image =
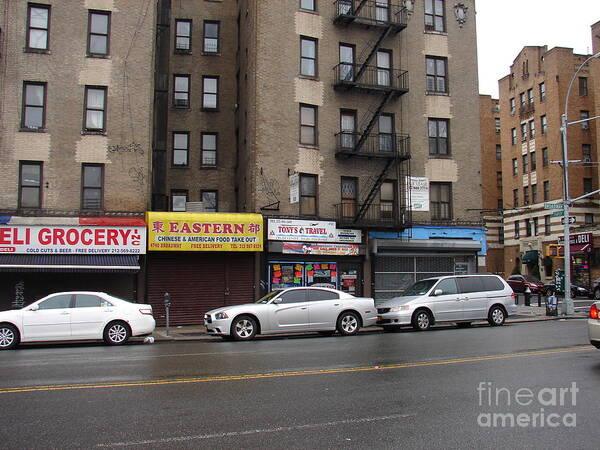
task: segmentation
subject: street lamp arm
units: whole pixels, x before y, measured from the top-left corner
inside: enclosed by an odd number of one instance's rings
[[[600,57],[600,52],[595,53],[597,54],[592,55],[585,60],[578,68],[572,78],[569,84],[565,100],[564,116],[565,120],[565,125],[566,127],[567,119],[567,115],[568,101],[570,94],[571,89],[576,77],[583,67],[592,59]]]

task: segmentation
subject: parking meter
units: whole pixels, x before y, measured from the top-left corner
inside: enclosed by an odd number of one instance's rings
[[[171,304],[171,297],[169,293],[165,291],[164,298],[164,303],[166,315],[166,334],[168,337],[169,333],[169,311]]]

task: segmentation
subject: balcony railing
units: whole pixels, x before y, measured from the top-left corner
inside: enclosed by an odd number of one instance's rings
[[[398,32],[406,27],[408,22],[408,14],[406,8],[399,4],[391,4],[386,1],[372,0],[368,0],[359,8],[362,0],[335,0],[335,11],[334,24],[346,24],[355,23],[370,26],[394,26]]]
[[[334,67],[334,88],[339,89],[349,89],[355,87],[361,89],[380,93],[382,92],[397,91],[398,95],[408,92],[408,72],[396,69],[390,69],[367,65],[361,72],[361,65],[352,63],[340,63]]]
[[[525,104],[520,106],[519,109],[519,117],[522,118],[532,115],[535,111],[535,108],[534,103],[527,103]]]
[[[361,208],[363,204],[355,203],[344,203],[334,205],[335,209],[335,218],[338,225],[352,227],[383,228],[390,229],[388,228],[402,229],[410,226],[409,214],[406,208],[400,208],[396,207],[391,203],[381,203],[379,204],[373,203],[368,206],[365,213],[362,217],[357,219],[356,215]]]
[[[394,158],[398,157],[405,160],[410,158],[410,139],[408,135],[393,133],[380,133],[367,135],[359,150],[356,150],[356,146],[361,138],[362,134],[357,132],[343,131],[336,134],[336,156],[342,156],[349,157],[354,156],[368,158]]]

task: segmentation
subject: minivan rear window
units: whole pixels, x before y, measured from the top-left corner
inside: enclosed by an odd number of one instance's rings
[[[497,277],[491,276],[475,276],[471,277],[468,276],[464,277],[460,277],[457,279],[459,287],[461,293],[479,292],[490,291],[495,291],[504,289],[504,285]]]
[[[504,285],[500,279],[496,277],[490,276],[483,276],[485,277],[481,277],[483,281],[484,290],[489,291],[502,290],[504,289]]]

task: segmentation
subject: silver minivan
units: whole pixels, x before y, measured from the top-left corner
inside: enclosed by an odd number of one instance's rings
[[[506,317],[516,313],[517,308],[512,288],[500,277],[496,275],[454,275],[423,279],[415,283],[400,296],[383,300],[376,300],[377,314],[377,324],[387,330],[392,330],[402,326],[411,325],[417,330],[428,330],[434,323],[447,322],[453,322],[460,326],[467,326],[477,320],[486,320],[493,326],[499,326],[504,324]]]

